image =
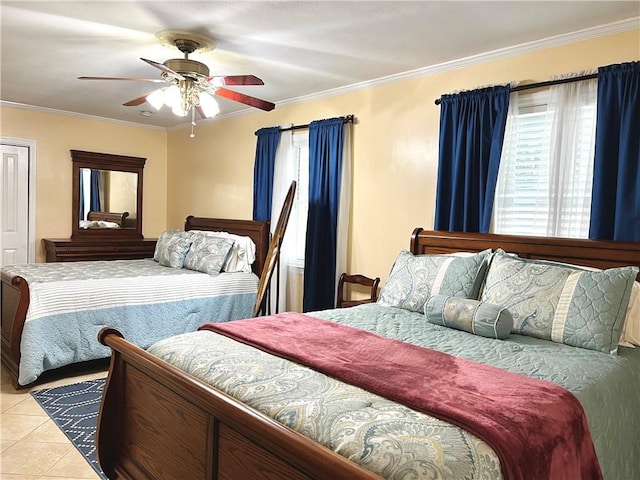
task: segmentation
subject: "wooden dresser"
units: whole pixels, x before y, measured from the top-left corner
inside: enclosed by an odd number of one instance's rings
[[[43,239],[47,262],[60,262],[94,260],[107,260],[130,259],[153,258],[157,239],[112,239],[100,240],[91,238],[83,239],[50,239]]]

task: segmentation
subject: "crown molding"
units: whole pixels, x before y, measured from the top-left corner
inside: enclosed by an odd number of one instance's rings
[[[0,107],[8,107],[45,113],[60,115],[87,120],[92,120],[117,124],[125,126],[130,126],[159,131],[167,131],[165,127],[156,126],[140,123],[121,120],[69,111],[50,108],[0,100]]]
[[[640,16],[616,22],[521,44],[434,65],[404,72],[329,90],[308,95],[292,98],[277,102],[276,106],[282,106],[302,103],[357,91],[363,89],[381,86],[409,79],[418,78],[485,63],[510,57],[521,55],[564,45],[629,31],[640,29]]]

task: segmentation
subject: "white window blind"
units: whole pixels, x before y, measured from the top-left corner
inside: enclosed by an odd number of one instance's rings
[[[584,238],[588,236],[592,181],[595,132],[596,94],[597,85],[596,80],[588,80],[555,86],[548,90],[534,93],[513,93],[510,100],[510,108],[506,128],[494,206],[492,231],[497,233]]]

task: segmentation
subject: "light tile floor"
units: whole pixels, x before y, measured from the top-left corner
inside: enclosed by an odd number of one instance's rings
[[[2,367],[1,376],[0,413],[0,480],[78,480],[85,479],[100,480],[98,476],[84,458],[38,404],[29,393],[31,389],[15,390],[11,384],[8,376]],[[106,377],[106,370],[94,373],[79,375],[37,385],[33,389],[38,389],[79,382],[85,380]]]

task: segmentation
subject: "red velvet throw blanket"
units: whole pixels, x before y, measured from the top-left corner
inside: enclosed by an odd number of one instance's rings
[[[602,478],[585,415],[581,405],[573,394],[558,385],[384,337],[359,329],[297,313],[284,313],[275,315],[225,323],[209,323],[200,327],[229,337],[262,350],[307,366],[348,383],[458,426],[477,436],[490,445],[499,457],[505,479],[533,479],[582,480]]]

